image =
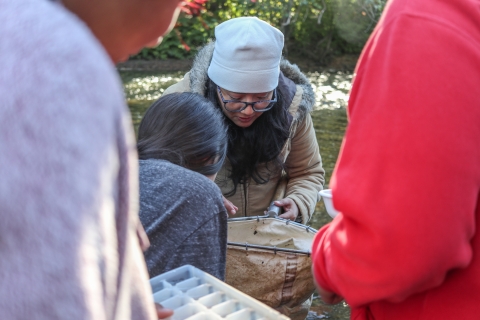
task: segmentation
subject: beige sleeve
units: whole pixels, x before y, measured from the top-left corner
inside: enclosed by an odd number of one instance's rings
[[[295,201],[302,217],[302,223],[304,224],[308,222],[313,214],[318,197],[318,192],[323,189],[323,185],[325,181],[324,176],[325,172],[323,168],[317,140],[311,116],[308,113],[305,118],[298,124],[291,142],[291,150],[286,160],[286,169],[289,179],[285,196]]]

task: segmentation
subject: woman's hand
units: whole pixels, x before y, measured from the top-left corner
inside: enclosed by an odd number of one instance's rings
[[[299,213],[299,212],[298,208],[296,204],[292,199],[288,198],[287,198],[282,199],[277,201],[273,201],[276,206],[283,207],[284,213],[278,216],[281,218],[286,219],[288,219],[294,221],[297,217]]]
[[[138,221],[137,230],[137,235],[139,242],[141,248],[143,252],[147,250],[150,246],[150,242],[146,233],[140,221]]]
[[[323,301],[328,304],[336,304],[344,300],[341,296],[333,292],[328,291],[321,287],[318,283],[315,277],[315,274],[313,264],[312,267],[312,273],[315,286],[319,295],[322,300]]]
[[[173,314],[173,310],[167,309],[165,308],[161,305],[157,303],[155,303],[155,306],[158,319],[166,319],[172,316]]]
[[[235,215],[238,209],[232,202],[228,200],[223,196],[223,202],[228,214]]]
[[[318,294],[322,300],[323,301],[328,304],[337,304],[342,301],[344,300],[343,297],[340,296],[335,293],[328,291],[325,290],[317,284],[316,285]]]

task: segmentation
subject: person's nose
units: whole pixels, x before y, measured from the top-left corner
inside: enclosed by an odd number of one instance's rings
[[[256,112],[253,109],[253,105],[249,104],[241,113],[245,115],[250,116]]]

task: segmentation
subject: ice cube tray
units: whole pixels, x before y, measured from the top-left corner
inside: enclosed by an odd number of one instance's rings
[[[190,265],[185,265],[150,279],[154,300],[162,305],[166,308],[173,309],[174,313],[170,320],[181,320],[185,319],[192,320],[219,320],[223,319],[234,320],[288,320],[289,318],[284,315],[203,271]]]

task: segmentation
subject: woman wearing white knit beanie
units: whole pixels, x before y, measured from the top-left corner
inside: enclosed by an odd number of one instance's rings
[[[195,59],[191,70],[185,76],[183,80],[167,89],[164,94],[187,91],[196,92],[206,97],[223,112],[228,129],[229,140],[227,158],[215,181],[225,196],[224,202],[228,212],[236,217],[263,215],[272,200],[283,209],[282,218],[293,220],[306,224],[313,214],[319,191],[324,187],[324,172],[310,113],[315,101],[314,92],[308,80],[295,65],[282,58],[284,39],[282,32],[259,19],[251,16],[228,20],[215,28],[216,39],[200,50]],[[297,312],[295,319],[305,318],[309,305],[307,299],[305,307],[299,306],[282,312]],[[285,191],[281,199],[272,199],[280,182],[288,179]]]
[[[275,203],[283,208],[283,213],[280,217],[307,223],[313,214],[319,191],[323,188],[324,176],[318,145],[310,114],[315,100],[314,92],[308,80],[295,65],[291,64],[281,56],[284,38],[282,32],[256,17],[242,17],[229,20],[217,26],[215,30],[216,39],[201,49],[196,57],[192,68],[183,80],[167,89],[164,94],[182,91],[196,92],[209,98],[223,113],[229,129],[229,142],[228,157],[224,166],[217,176],[216,182],[226,197],[227,211],[236,216],[247,216],[262,215],[270,203],[282,175],[289,178],[284,197]]]

